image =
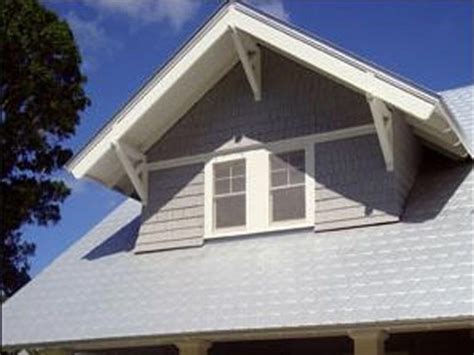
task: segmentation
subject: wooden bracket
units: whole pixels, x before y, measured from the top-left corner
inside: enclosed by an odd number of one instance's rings
[[[231,33],[236,50],[253,93],[255,101],[260,101],[262,96],[261,83],[261,51],[259,47],[249,35],[245,34],[238,30],[234,26],[230,26]]]
[[[393,171],[394,167],[393,130],[393,122],[392,113],[390,110],[382,100],[371,95],[372,94],[367,94],[366,96],[372,115],[378,138],[385,162],[387,171]]]
[[[135,190],[143,204],[146,205],[147,201],[147,187],[148,183],[146,159],[145,155],[135,148],[123,142],[117,141],[111,144],[117,155],[117,156],[123,167]]]

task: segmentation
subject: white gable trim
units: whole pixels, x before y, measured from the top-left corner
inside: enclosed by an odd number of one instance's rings
[[[181,49],[175,57],[147,83],[145,87],[125,105],[125,106],[113,119],[110,123],[106,125],[92,141],[68,164],[68,168],[76,178],[80,178],[86,175],[88,171],[105,153],[110,148],[112,143],[122,138],[133,125],[137,123],[143,115],[154,103],[158,98],[166,93],[177,81],[184,73],[191,69],[194,63],[221,37],[229,30],[228,26],[229,20],[225,18],[229,16],[224,8],[215,15],[198,33],[188,44]]]
[[[199,154],[172,159],[159,161],[149,161],[147,164],[148,171],[162,170],[200,163],[205,163],[217,157],[232,154],[255,150],[264,149],[271,151],[284,151],[288,149],[294,149],[295,150],[304,148],[308,144],[312,145],[339,140],[358,137],[377,133],[374,124],[365,124],[321,133],[317,133],[309,135],[296,137],[265,143],[258,142],[244,145],[239,147],[225,148],[219,149],[212,152]]]
[[[192,39],[101,131],[87,146],[68,163],[67,167],[77,179],[84,176],[97,177],[93,175],[99,171],[108,176],[99,180],[110,186],[114,176],[107,175],[106,171],[112,171],[111,166],[116,167],[119,162],[111,160],[111,144],[120,140],[140,142],[139,147],[143,152],[164,134],[172,125],[195,101],[191,98],[187,98],[178,111],[174,112],[175,117],[163,119],[156,117],[146,123],[140,121],[160,99],[161,108],[167,106],[163,100],[173,87],[188,74],[192,73],[196,63],[218,43],[227,38],[232,42],[232,33],[244,35],[281,53],[312,69],[323,73],[360,92],[382,100],[387,104],[399,109],[420,121],[421,127],[428,126],[436,128],[442,125],[451,129],[447,145],[460,141],[461,145],[459,156],[465,155],[468,148],[448,112],[443,109],[438,96],[411,85],[337,49],[239,3],[230,3],[219,10],[211,19]],[[258,66],[250,62],[246,51],[242,51],[237,37],[235,60],[241,59],[256,100],[262,95]],[[135,128],[141,126],[148,132],[153,132],[152,137],[132,136]],[[214,59],[230,62],[228,53],[214,53]],[[180,96],[172,96],[171,100],[180,100]],[[209,71],[223,70],[215,68],[211,65]],[[214,73],[216,77],[223,73]]]
[[[386,80],[386,75],[382,75],[378,69],[367,65],[333,48],[288,27],[272,19],[257,13],[249,11],[246,7],[239,4],[231,10],[235,27],[245,32],[309,66],[313,69],[325,73],[346,83],[364,93],[368,93],[385,101],[418,118],[426,120],[430,117],[438,100],[437,96],[429,95],[400,82],[396,79]]]

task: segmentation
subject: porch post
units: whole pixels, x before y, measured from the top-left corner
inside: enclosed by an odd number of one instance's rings
[[[175,344],[179,351],[179,355],[207,355],[209,349],[211,345],[211,343],[206,341],[191,341],[187,342],[180,342]]]
[[[386,332],[379,330],[356,330],[349,333],[350,337],[353,339],[354,345],[354,355],[385,355],[385,345],[384,343],[388,336]]]
[[[71,350],[67,349],[51,348],[52,349],[43,349],[39,351],[39,354],[42,355],[72,355],[75,353]]]

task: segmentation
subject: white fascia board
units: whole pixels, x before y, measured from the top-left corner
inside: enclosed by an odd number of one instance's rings
[[[386,102],[420,119],[427,120],[434,111],[438,98],[416,91],[412,88],[405,90],[406,84],[394,85],[395,80],[391,78],[391,82],[382,79],[377,70],[352,58],[341,52],[287,27],[282,30],[283,25],[274,20],[255,13],[253,17],[239,9],[232,8],[230,11],[233,23],[236,28],[285,53],[290,57],[294,57],[314,69],[325,73],[330,76],[334,77],[363,92],[382,99]]]
[[[174,57],[172,61],[151,80],[118,114],[111,123],[109,127],[105,127],[103,131],[86,147],[84,152],[76,157],[67,167],[76,178],[80,178],[86,175],[88,172],[111,147],[112,143],[120,140],[133,125],[137,123],[140,119],[162,95],[166,93],[187,71],[191,69],[197,60],[204,55],[215,42],[228,31],[228,25],[229,21],[226,19],[229,15],[225,8],[220,13],[216,14],[214,18]]]
[[[441,105],[439,98],[397,79],[330,46],[259,13],[241,4],[233,3],[222,8],[194,37],[114,118],[66,167],[77,179],[85,176],[111,148],[111,143],[122,139],[132,126],[136,124],[158,99],[164,95],[212,46],[220,38],[225,35],[231,26],[284,53],[311,68],[335,78],[360,91],[381,99],[385,102],[421,120],[428,120]]]

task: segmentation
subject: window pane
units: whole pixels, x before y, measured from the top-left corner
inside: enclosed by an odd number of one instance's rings
[[[283,186],[288,184],[288,177],[287,172],[286,170],[280,171],[282,170],[276,172],[272,172],[271,179],[271,186],[274,187],[279,186]]]
[[[232,192],[238,192],[245,191],[245,178],[243,177],[232,178]]]
[[[245,176],[245,161],[242,159],[232,162],[232,176]]]
[[[290,184],[295,184],[304,183],[305,174],[303,169],[294,167],[290,167]]]
[[[217,163],[219,164],[214,164],[214,177],[217,179],[223,178],[230,177],[230,167],[229,163]]]
[[[294,187],[272,191],[272,213],[273,221],[280,221],[296,219],[301,219],[305,218],[305,186],[297,186],[299,187]]]
[[[272,184],[273,187],[280,186],[304,183],[305,167],[305,154],[304,150],[297,151],[271,156]],[[286,179],[282,176],[285,174],[288,176]]]
[[[304,170],[305,164],[305,155],[304,151],[298,151],[290,153],[290,162],[291,166],[299,168],[300,170]]]
[[[215,180],[215,193],[216,195],[228,193],[230,192],[230,179],[222,179],[220,180]]]
[[[287,167],[287,163],[285,160],[285,154],[281,154],[283,155],[272,155],[271,158],[271,169],[272,171],[286,169]]]
[[[245,195],[240,195],[236,196],[220,197],[215,199],[215,224],[216,228],[224,228],[228,227],[241,226],[245,225],[246,221],[245,202]]]

